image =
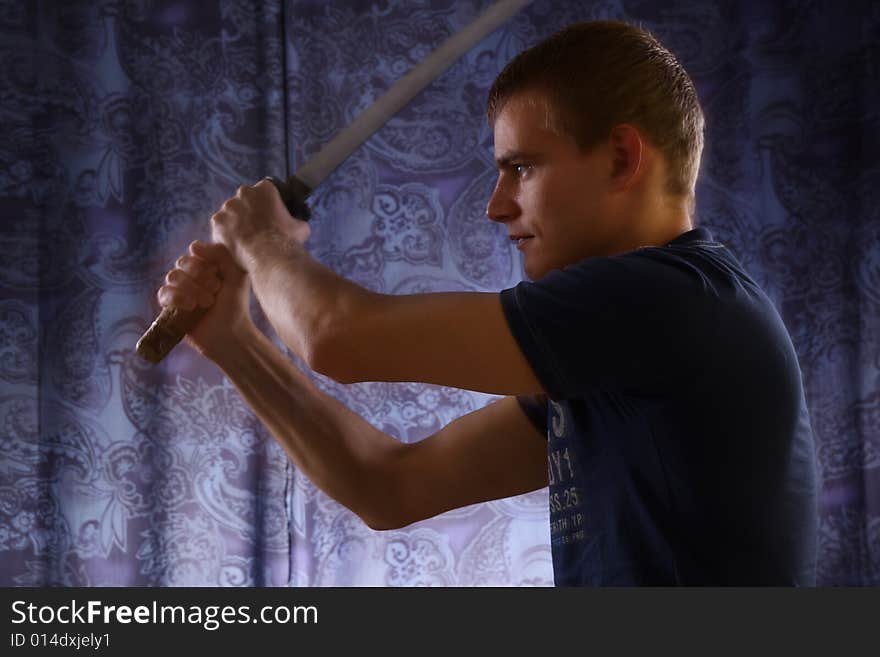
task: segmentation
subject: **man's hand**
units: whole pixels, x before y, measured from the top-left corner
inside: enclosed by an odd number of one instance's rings
[[[291,217],[273,184],[264,180],[253,186],[243,186],[238,188],[236,196],[226,201],[218,212],[211,217],[213,240],[226,246],[239,267],[247,272],[251,270],[260,244],[285,243],[290,240],[302,245],[309,238],[310,228],[306,222]]]
[[[170,306],[185,310],[192,310],[197,307],[208,308],[207,313],[187,337],[187,341],[201,353],[211,359],[235,340],[243,336],[253,327],[249,313],[250,287],[248,276],[236,263],[227,248],[222,244],[211,244],[195,241],[190,245],[189,254],[180,257],[166,276],[165,283],[157,292],[158,301],[163,307]]]

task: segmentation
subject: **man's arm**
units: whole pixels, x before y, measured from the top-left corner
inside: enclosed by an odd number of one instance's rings
[[[250,280],[224,245],[194,242],[188,254],[180,258],[158,293],[160,304],[191,310],[197,305],[207,308],[205,316],[187,336],[189,343],[221,367],[256,414],[284,448],[292,461],[322,490],[357,513],[370,527],[386,529],[403,526],[454,508],[486,500],[514,495],[547,485],[546,442],[513,398],[504,399],[452,422],[436,434],[416,444],[404,444],[375,428],[341,403],[317,389],[254,325],[249,316]]]
[[[502,310],[498,293],[442,293],[403,295],[376,294],[341,278],[312,259],[300,244],[265,241],[252,251],[251,281],[263,311],[283,341],[308,361],[309,367],[342,383],[365,381],[416,381],[504,395],[542,392],[541,386],[513,337]]]
[[[514,398],[506,398],[454,421],[435,434],[415,444],[405,444],[380,431],[333,398],[320,391],[256,328],[250,329],[213,356],[266,427],[281,444],[293,462],[323,491],[356,513],[373,529],[393,529],[465,505],[527,492],[547,485],[546,440],[527,418]]]
[[[215,240],[225,243],[242,269],[247,271],[263,311],[282,340],[313,369],[343,383],[362,381],[418,381],[505,395],[542,392],[541,386],[513,337],[505,319],[498,294],[470,293],[442,293],[415,295],[384,295],[371,292],[341,277],[314,260],[301,245],[308,236],[308,224],[290,217],[270,183],[261,183],[251,188],[243,188],[212,219]]]

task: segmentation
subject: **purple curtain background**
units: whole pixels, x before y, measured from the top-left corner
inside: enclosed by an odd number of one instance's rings
[[[374,532],[318,490],[294,468],[216,368],[181,346],[160,367],[146,366],[133,356],[133,344],[156,312],[154,289],[190,239],[207,236],[207,218],[238,185],[292,170],[434,47],[491,3],[437,0],[411,2],[187,1],[20,2],[0,0],[0,246],[0,585],[242,585],[550,585],[546,491],[460,509],[395,532]],[[697,203],[699,220],[732,248],[778,303],[801,360],[822,478],[818,582],[823,585],[880,585],[880,133],[880,10],[872,3],[642,1],[572,2],[537,0],[513,20],[481,42],[383,128],[315,192],[311,253],[341,274],[386,294],[438,290],[500,290],[523,277],[517,254],[483,214],[493,179],[491,134],[483,118],[484,97],[493,78],[514,54],[576,19],[615,18],[643,24],[675,51],[695,79],[709,123]],[[340,385],[316,376],[315,383],[400,440],[417,441],[492,397],[417,383]]]

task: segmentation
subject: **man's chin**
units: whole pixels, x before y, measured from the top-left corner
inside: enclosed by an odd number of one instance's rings
[[[540,263],[531,262],[526,259],[523,264],[523,270],[528,280],[537,281],[548,273],[549,269]]]

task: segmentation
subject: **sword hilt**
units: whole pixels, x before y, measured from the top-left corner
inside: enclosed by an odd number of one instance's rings
[[[165,307],[137,343],[135,350],[138,355],[152,363],[159,363],[182,339],[187,333],[193,329],[207,312],[208,308],[198,307],[191,311],[187,311],[171,307]],[[309,221],[310,211],[306,201],[312,189],[293,175],[285,181],[272,177],[264,178],[276,187],[286,207],[292,216],[303,221]]]
[[[182,339],[189,331],[193,329],[207,312],[207,308],[197,306],[194,310],[188,311],[172,307],[165,307],[136,344],[136,353],[146,360],[152,363],[159,363]]]
[[[291,215],[296,218],[303,221],[308,221],[310,217],[310,209],[306,203],[306,201],[312,190],[296,176],[291,176],[285,181],[272,177],[266,177],[263,179],[272,183],[278,191],[281,198]]]

